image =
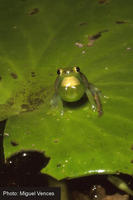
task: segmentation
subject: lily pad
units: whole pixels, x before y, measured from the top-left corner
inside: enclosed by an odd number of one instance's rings
[[[1,94],[0,101],[1,102],[0,117],[2,119],[8,118],[5,133],[5,153],[6,157],[20,150],[29,150],[33,149],[44,152],[50,159],[49,164],[42,171],[58,179],[70,178],[94,174],[113,174],[119,172],[129,174],[133,174],[133,166],[132,162],[133,156],[132,146],[133,142],[133,127],[132,123],[133,111],[133,92],[132,94],[133,80],[132,76],[133,72],[132,64],[133,62],[132,54],[133,48],[133,20],[132,7],[133,3],[131,0],[123,1],[99,1],[95,0],[77,1],[59,0],[54,2],[46,1],[23,0],[10,2],[9,0],[1,0],[0,9],[1,30],[0,35],[1,46],[0,89]],[[100,89],[102,93],[101,97],[103,106],[104,114],[100,117],[95,113],[90,110],[88,102],[75,107],[65,106],[63,115],[53,111],[49,103],[54,93],[54,83],[56,76],[56,69],[60,67],[75,66],[79,66],[90,82]],[[12,142],[18,144],[13,147]]]

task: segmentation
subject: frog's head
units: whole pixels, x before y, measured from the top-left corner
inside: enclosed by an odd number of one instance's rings
[[[58,77],[61,83],[61,86],[64,87],[74,87],[81,84],[81,80],[82,82],[81,77],[80,68],[78,67],[75,67],[71,68],[61,68],[57,70]]]
[[[57,70],[57,74],[61,76],[69,76],[74,75],[75,76],[76,74],[76,77],[78,73],[79,75],[80,69],[79,67],[74,67],[72,68],[61,68]]]
[[[59,93],[63,100],[71,102],[79,100],[83,95],[85,91],[84,85],[82,79],[79,67],[75,67],[71,68],[61,68],[57,70],[58,77],[59,83]]]

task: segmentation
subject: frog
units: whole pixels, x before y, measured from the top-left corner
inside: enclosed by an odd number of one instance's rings
[[[60,108],[61,108],[62,114],[64,113],[63,110],[63,102],[67,102],[68,103],[80,101],[85,94],[86,94],[88,100],[90,105],[91,105],[92,110],[97,110],[98,114],[98,116],[101,116],[103,113],[102,105],[101,102],[98,89],[91,83],[88,81],[87,77],[83,74],[78,66],[73,66],[75,67],[71,67],[61,68],[57,69],[57,77],[55,81],[54,88],[55,92],[52,101],[51,100],[52,105],[57,106]],[[93,103],[92,101],[93,98]]]

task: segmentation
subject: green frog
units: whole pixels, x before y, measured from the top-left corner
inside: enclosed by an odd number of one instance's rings
[[[58,75],[55,82],[55,94],[52,100],[52,105],[59,106],[63,112],[63,101],[68,102],[75,102],[80,100],[83,96],[85,94],[87,95],[89,103],[91,104],[91,108],[98,111],[98,115],[101,116],[103,112],[102,109],[102,105],[100,100],[99,93],[97,89],[93,84],[89,83],[85,75],[81,72],[79,67],[75,67],[71,68],[61,68],[57,70],[57,73]],[[93,97],[94,103],[89,101],[93,98],[89,98],[92,96]]]

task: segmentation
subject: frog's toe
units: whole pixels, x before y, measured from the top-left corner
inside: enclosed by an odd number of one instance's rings
[[[103,115],[103,110],[98,110],[98,113],[99,117]]]
[[[97,109],[95,105],[93,104],[91,104],[91,110],[94,112],[96,112]]]

